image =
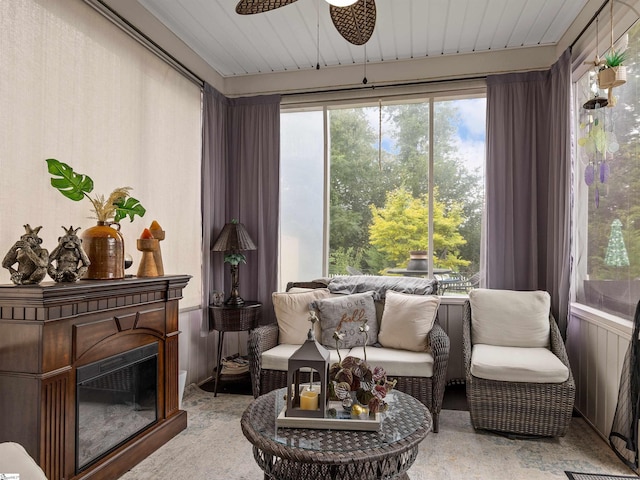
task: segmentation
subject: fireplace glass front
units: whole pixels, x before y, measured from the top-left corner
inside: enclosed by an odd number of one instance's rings
[[[157,421],[158,373],[158,344],[154,343],[124,352],[78,368],[76,374],[76,473],[81,471]]]

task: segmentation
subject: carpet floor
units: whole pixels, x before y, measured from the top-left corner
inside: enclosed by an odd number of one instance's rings
[[[475,432],[471,425],[468,412],[463,410],[442,410],[440,418],[440,433],[432,433],[421,443],[418,456],[409,473],[411,480],[509,480],[518,479],[535,480],[549,479],[568,480],[565,471],[600,473],[614,475],[634,475],[581,417],[573,417],[568,434],[563,438],[530,440],[512,439],[486,432]],[[241,432],[240,416],[252,400],[252,396],[223,393],[214,398],[213,394],[193,385],[188,385],[184,395],[182,408],[188,411],[188,428],[182,432],[123,476],[121,480],[155,480],[159,478],[182,480],[258,480],[264,477],[253,459],[252,448]]]

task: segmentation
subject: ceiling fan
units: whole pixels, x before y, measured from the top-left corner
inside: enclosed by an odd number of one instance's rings
[[[335,27],[344,39],[355,45],[363,45],[371,38],[376,22],[376,13],[375,0],[328,0],[331,18]],[[255,14],[270,11],[293,3],[298,0],[240,0],[236,7],[236,13],[243,15]]]

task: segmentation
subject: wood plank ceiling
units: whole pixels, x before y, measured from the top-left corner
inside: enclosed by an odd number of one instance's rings
[[[292,4],[269,12],[247,16],[235,14],[236,0],[136,0],[157,18],[223,77],[314,69],[319,62],[320,67],[359,64],[363,63],[366,55],[367,62],[373,63],[556,44],[588,1],[580,0],[376,0],[377,22],[373,35],[366,46],[354,46],[337,34],[329,16],[329,5],[323,0],[299,0]]]

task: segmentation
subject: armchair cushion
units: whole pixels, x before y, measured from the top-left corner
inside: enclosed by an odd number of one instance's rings
[[[339,331],[346,335],[340,343],[340,348],[348,348],[365,345],[365,335],[359,329],[362,323],[366,320],[369,327],[367,345],[372,345],[377,342],[378,332],[378,327],[372,291],[349,295],[339,295],[315,301],[314,306],[319,311],[322,344],[331,349],[336,349],[336,343],[333,337],[334,331]]]
[[[474,289],[469,294],[469,299],[471,310],[472,343],[501,346],[524,347],[537,347],[548,348],[550,327],[549,321],[550,307],[550,295],[543,291],[520,291],[485,289]]]
[[[295,344],[300,345],[306,341],[308,332],[311,325],[309,321],[309,316],[310,304],[319,299],[328,297],[331,295],[328,289],[316,289],[308,292],[290,293],[276,292],[272,294],[272,298],[274,309],[279,331],[278,343],[285,344]],[[314,330],[317,339],[320,339],[320,327],[317,321]]]
[[[440,300],[438,296],[408,294],[387,290],[385,302],[378,339],[381,345],[385,347],[424,353],[427,349],[427,337],[433,327],[437,314]]]
[[[498,346],[482,344],[475,344],[472,349],[470,373],[476,377],[491,380],[510,382],[543,383],[564,383],[569,377],[569,369],[551,351],[545,348],[531,348]]]
[[[367,348],[366,352],[367,363],[372,366],[380,366],[384,368],[388,376],[392,378],[397,376],[414,377],[425,377],[429,378],[433,376],[434,359],[431,353],[423,351],[419,352],[387,348]],[[363,347],[355,347],[348,353],[352,356],[363,359],[364,355]]]

